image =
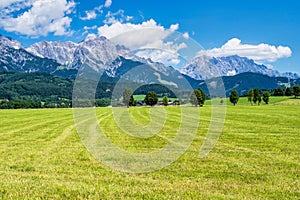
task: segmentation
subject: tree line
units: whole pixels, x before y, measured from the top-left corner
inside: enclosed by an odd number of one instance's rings
[[[273,91],[266,91],[268,90],[263,91],[256,88],[252,89],[251,89],[243,96],[246,96],[251,104],[251,105],[255,104],[260,105],[262,101],[266,104],[270,103],[269,102],[269,99],[271,95],[276,96],[290,96],[294,95],[295,98],[298,98],[300,95],[300,86],[298,85],[294,85],[293,88],[288,87],[284,90],[281,88],[277,88]],[[234,90],[232,92],[231,90],[230,96],[229,98],[231,103],[235,106],[238,103],[239,97],[238,91]]]
[[[122,99],[122,103],[126,106],[128,107],[132,106],[143,105],[153,106],[157,104],[158,102],[158,95],[156,92],[152,91],[147,92],[143,101],[142,102],[138,102],[138,101],[134,99],[134,94],[130,88],[126,88],[123,93]],[[165,96],[162,97],[162,105],[167,106],[168,106],[170,102],[169,97],[165,95]],[[182,102],[178,100],[176,100],[171,103],[174,105],[180,105]]]
[[[0,75],[0,109],[25,108],[67,108],[72,107],[72,93],[74,80],[51,75],[43,73],[28,73],[2,72]],[[123,104],[127,106],[143,105],[143,104],[152,106],[158,103],[167,106],[171,103],[174,105],[184,104],[189,102],[195,106],[203,106],[206,99],[210,98],[201,88],[195,89],[192,93],[189,91],[179,91],[175,89],[176,93],[184,96],[184,100],[180,99],[170,102],[169,98],[177,98],[174,92],[166,87],[156,84],[151,84],[138,87],[138,89],[133,92],[129,90],[123,94]],[[268,104],[270,96],[290,96],[294,95],[297,99],[300,96],[299,91],[299,85],[295,85],[293,88],[287,87],[286,89],[278,88],[267,91],[268,90],[251,89],[243,96],[247,97],[251,104],[261,104],[262,101]],[[95,100],[78,100],[77,102],[79,106],[86,107],[94,106],[99,107],[103,107],[111,105],[112,92],[115,85],[113,82],[106,82],[100,81],[96,90]],[[231,92],[229,99],[235,105],[238,103],[239,95],[236,90]],[[136,101],[133,96],[135,94],[145,94],[146,96],[144,100],[140,101]],[[87,89],[90,84],[91,83],[86,80]],[[122,89],[118,97],[118,98],[122,98]],[[162,98],[162,102],[158,102],[158,97]]]

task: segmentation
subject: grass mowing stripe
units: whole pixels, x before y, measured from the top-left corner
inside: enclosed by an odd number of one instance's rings
[[[249,106],[239,106],[234,107],[229,105],[227,109],[227,115],[224,130],[213,151],[204,159],[198,158],[198,152],[209,125],[211,117],[211,108],[207,106],[200,108],[200,125],[195,139],[187,152],[171,165],[159,171],[145,174],[129,174],[116,172],[98,162],[87,152],[76,133],[76,129],[72,127],[71,110],[52,109],[39,113],[37,119],[44,119],[48,117],[58,116],[61,121],[56,124],[48,124],[27,130],[26,137],[34,138],[37,132],[50,134],[52,128],[55,136],[46,140],[24,142],[22,136],[17,136],[9,139],[15,140],[18,145],[13,148],[5,148],[9,141],[3,140],[0,144],[0,198],[7,199],[40,199],[44,198],[57,199],[153,199],[276,199],[300,199],[299,160],[300,133],[299,128],[299,106],[292,105]],[[151,149],[160,148],[163,143],[161,139],[155,140],[124,140],[129,137],[119,131],[115,125],[111,108],[101,108],[96,110],[98,122],[106,131],[107,137],[112,137],[113,141],[120,142],[120,147],[134,151],[141,147]],[[178,108],[166,108],[172,117],[167,119],[165,128],[161,132],[162,136],[172,136],[171,132],[179,119]],[[133,109],[133,115],[139,116],[148,111],[142,109],[138,112]],[[25,117],[24,112],[30,117],[35,114],[25,109],[20,116]],[[24,123],[21,119],[15,118],[15,124]],[[0,110],[0,120],[6,117]],[[13,110],[10,115],[11,117],[15,111],[17,117],[19,111]],[[273,125],[267,128],[266,124]],[[134,144],[138,141],[142,144]]]

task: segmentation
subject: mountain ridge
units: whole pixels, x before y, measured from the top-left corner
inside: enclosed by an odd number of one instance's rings
[[[224,57],[213,57],[203,55],[205,56],[199,56],[195,58],[190,62],[182,68],[179,71],[183,74],[187,75],[198,80],[203,80],[208,79],[214,77],[217,73],[217,76],[230,76],[235,75],[246,72],[253,72],[275,77],[286,76],[286,77],[295,79],[300,78],[298,74],[290,72],[283,73],[279,73],[278,71],[271,69],[266,66],[262,64],[258,64],[253,60],[245,57],[241,57],[236,55]]]
[[[120,78],[125,74],[130,77],[130,81],[142,82],[146,84],[154,82],[161,83],[169,83],[174,86],[173,82],[180,77],[188,77],[199,80],[204,80],[212,78],[216,76],[223,76],[234,75],[246,72],[250,72],[259,73],[275,77],[284,76],[294,79],[300,78],[298,74],[289,72],[282,74],[263,65],[256,64],[253,60],[243,57],[236,56],[220,57],[210,57],[204,56],[196,57],[180,69],[175,69],[160,63],[154,62],[150,59],[145,59],[137,56],[127,48],[113,43],[105,37],[89,38],[78,43],[69,41],[65,42],[56,41],[50,42],[44,41],[38,42],[25,49],[19,42],[11,38],[0,35],[0,70],[5,71],[34,72],[44,72],[70,78],[75,78],[78,71],[83,63],[89,63],[88,67],[97,73],[106,73],[108,76]],[[134,71],[133,66],[142,65],[147,73],[140,71]],[[129,72],[136,73],[136,76],[131,75],[129,76]],[[178,88],[179,84],[175,84]]]

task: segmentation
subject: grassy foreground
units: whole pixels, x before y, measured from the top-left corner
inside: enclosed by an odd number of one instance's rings
[[[161,170],[153,172],[140,174],[132,174],[117,172],[100,163],[92,157],[81,142],[76,132],[71,109],[17,110],[0,110],[0,199],[59,199],[64,198],[71,199],[300,199],[300,104],[295,100],[288,101],[266,106],[227,106],[227,113],[225,125],[221,136],[212,152],[206,158],[198,158],[199,151],[208,128],[211,115],[210,105],[200,108],[201,116],[201,123],[194,141],[184,155],[171,165]],[[121,132],[115,124],[109,108],[96,109],[101,126],[107,131],[107,135],[117,145],[129,151],[144,151],[148,149],[159,148],[165,145],[165,140],[154,137],[146,140],[136,139]],[[132,119],[139,123],[147,125],[149,108],[131,108]],[[175,120],[171,120],[165,124],[164,131],[171,130],[179,124]],[[166,113],[177,114],[179,107],[169,107]]]

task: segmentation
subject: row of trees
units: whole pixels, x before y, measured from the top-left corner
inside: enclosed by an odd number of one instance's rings
[[[262,92],[258,89],[257,88],[253,89],[250,89],[247,94],[248,101],[253,105],[253,103],[256,104],[260,105],[262,101],[264,101],[266,105],[267,103],[268,105],[269,101],[270,96],[271,96],[269,91],[266,91]],[[239,99],[239,95],[237,91],[235,90],[233,90],[230,95],[229,99],[231,103],[235,106],[238,103]]]
[[[246,95],[251,105],[255,104],[260,105],[262,101],[266,104],[269,104],[271,93],[270,91],[262,91],[256,88],[249,90]],[[206,95],[204,91],[200,88],[194,90],[190,96],[190,103],[195,106],[200,106],[201,108],[204,104],[206,99]],[[131,89],[125,89],[124,93],[123,94],[123,102],[127,107],[136,105],[136,101],[134,100],[133,93]],[[157,94],[154,92],[148,92],[145,97],[144,102],[148,105],[152,106],[156,104],[157,104],[158,100]],[[299,85],[295,85],[292,89],[290,88],[285,90],[285,93],[290,94],[294,94],[295,98],[298,98],[300,95],[300,87]],[[229,99],[231,103],[235,106],[238,103],[239,99],[239,95],[237,91],[233,90],[230,95]],[[281,91],[283,89],[279,90],[278,88],[274,90],[273,95],[276,96],[282,96],[284,95],[279,95]],[[169,101],[167,96],[163,96],[163,105],[167,106]]]
[[[0,100],[0,109],[17,109],[38,108],[71,108],[72,106],[72,101],[68,99],[62,99],[54,101],[43,101],[35,99],[36,100],[30,99],[21,99],[19,100]],[[80,107],[106,107],[110,105],[112,101],[108,98],[100,98],[102,99],[90,100],[77,100],[75,106]]]
[[[123,93],[123,104],[127,106],[128,107],[133,106],[135,106],[139,103],[134,99],[132,90],[130,88],[126,88]],[[156,92],[152,91],[149,92],[148,91],[143,101],[146,105],[153,106],[157,104],[158,102],[158,96]],[[168,96],[163,96],[162,101],[162,105],[167,106],[169,105],[169,100]],[[172,103],[175,105],[180,105],[180,101],[178,100],[176,100]]]
[[[260,105],[262,100],[263,101],[267,104],[269,103],[269,99],[271,95],[272,94],[268,91],[263,91],[263,92],[256,88],[249,90],[246,95],[248,99],[248,101],[252,104],[250,105],[256,104]],[[300,87],[299,85],[295,85],[292,89],[290,88],[286,88],[285,93],[286,94],[293,94],[297,99],[300,95]],[[239,99],[239,95],[237,91],[235,90],[234,89],[231,93],[229,98],[231,103],[234,105],[236,105],[237,104]],[[278,89],[275,89],[273,95],[276,96],[284,96],[284,91],[280,88],[276,88]],[[285,95],[286,96],[292,96],[290,95]]]
[[[190,97],[190,103],[195,106],[203,106],[206,99],[206,95],[204,91],[200,88],[198,88],[193,91]],[[136,105],[136,101],[134,99],[132,90],[129,88],[128,88],[124,90],[123,95],[123,102],[127,107]],[[151,106],[152,106],[156,105],[158,101],[158,97],[156,93],[152,91],[147,93],[144,99],[145,104]],[[164,96],[162,100],[162,104],[165,106],[168,106],[169,104],[169,100],[167,96]],[[176,103],[179,104],[180,104],[180,102]]]
[[[137,103],[138,102],[134,99],[132,90],[130,88],[126,88],[123,93],[123,102],[127,107],[131,106],[135,106]],[[157,104],[158,100],[158,97],[156,93],[156,92],[151,91],[153,92],[148,92],[145,97],[144,101],[146,104],[147,105],[153,106]],[[164,99],[165,101],[167,97],[165,95]]]
[[[295,93],[297,96],[298,90],[297,92],[298,86],[296,85],[292,88],[288,87],[284,89],[280,88],[281,87],[274,89],[276,90],[272,91],[273,96],[293,96]],[[295,90],[296,92],[293,91]]]
[[[67,108],[72,107],[72,102],[68,99],[59,98],[55,96],[47,101],[41,101],[40,99],[32,98],[26,98],[18,100],[0,100],[0,109],[7,109],[30,108]],[[268,104],[271,93],[268,91],[261,91],[256,88],[248,91],[246,95],[251,105],[256,104],[260,105],[262,101]],[[93,106],[100,107],[105,107],[111,105],[111,100],[108,98],[102,98],[100,99],[83,101],[78,101],[76,106],[89,107]],[[195,106],[203,106],[206,99],[206,95],[204,91],[200,88],[194,90],[190,96],[190,103]],[[128,88],[123,91],[123,103],[128,107],[137,105],[138,102],[134,99],[132,89]],[[158,97],[157,93],[152,91],[147,93],[144,99],[143,103],[150,106],[155,106],[158,102]],[[229,99],[232,104],[235,105],[239,102],[239,95],[237,91],[233,90],[230,95]],[[295,85],[291,90],[292,93],[297,99],[300,95],[300,85]],[[168,96],[164,96],[162,100],[162,105],[167,106],[169,105],[169,100]],[[282,94],[280,89],[275,89],[273,95],[278,94]],[[178,100],[174,104],[178,105],[181,104]],[[290,89],[285,89],[286,94]]]

